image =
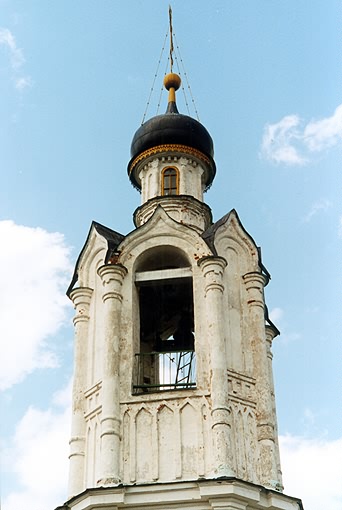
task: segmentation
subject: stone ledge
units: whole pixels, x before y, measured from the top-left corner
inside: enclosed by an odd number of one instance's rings
[[[304,510],[300,500],[283,494],[270,489],[234,478],[228,478],[182,482],[130,485],[120,485],[116,487],[103,487],[88,489],[79,495],[72,498],[61,508],[71,510],[111,510],[122,509],[139,510],[143,507],[152,508],[156,510],[169,510],[171,506],[175,509],[179,508],[191,510],[210,510],[214,509],[235,510],[260,510],[264,509],[281,510]]]

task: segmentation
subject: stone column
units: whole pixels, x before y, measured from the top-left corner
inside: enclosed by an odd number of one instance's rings
[[[103,293],[102,297],[104,308],[104,316],[103,371],[102,390],[101,441],[100,474],[99,485],[111,485],[120,483],[120,426],[121,422],[120,418],[119,385],[119,365],[120,361],[119,354],[120,332],[122,296],[121,291],[123,280],[127,272],[126,268],[120,264],[104,265],[99,268],[98,272],[103,284]]]
[[[89,309],[93,290],[86,287],[75,288],[71,293],[70,297],[73,302],[76,312],[73,322],[75,329],[74,368],[73,392],[72,397],[72,421],[71,426],[70,453],[69,487],[68,492],[70,497],[76,495],[84,490],[85,457],[85,443],[86,425],[84,417],[85,409],[85,400],[84,393],[86,385],[87,361],[87,345],[88,337]]]
[[[212,419],[212,428],[214,448],[213,456],[215,476],[234,476],[232,451],[231,444],[231,413],[229,408],[228,387],[228,381],[225,340],[222,326],[224,321],[223,306],[223,294],[224,290],[223,277],[224,270],[227,264],[226,260],[221,257],[206,257],[199,260],[199,266],[203,272],[205,280],[206,317],[207,323],[206,330],[207,340],[210,350],[211,388],[211,393],[212,407],[211,411]]]
[[[266,328],[267,355],[268,361],[268,367],[270,384],[271,396],[272,415],[272,419],[274,430],[275,451],[274,454],[275,455],[274,464],[276,468],[274,475],[274,488],[282,492],[283,491],[282,474],[280,461],[277,420],[275,394],[272,361],[273,357],[272,350],[272,343],[274,339],[280,332],[272,325],[267,325]]]
[[[274,488],[274,484],[276,468],[275,463],[275,438],[272,408],[271,387],[267,354],[267,350],[265,326],[265,318],[264,287],[267,282],[266,276],[258,272],[252,272],[244,275],[243,278],[247,292],[247,301],[249,312],[250,324],[249,324],[256,382],[257,407],[256,411],[257,427],[257,436],[259,447],[259,457],[258,464],[259,478],[259,483],[265,486]]]

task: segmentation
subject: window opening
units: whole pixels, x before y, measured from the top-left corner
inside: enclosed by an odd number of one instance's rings
[[[167,167],[169,168],[165,168],[162,172],[162,195],[166,196],[167,195],[178,195],[179,193],[179,176],[178,171],[176,168],[172,167]]]
[[[137,279],[137,284],[139,296],[140,324],[140,352],[135,355],[135,365],[133,387],[134,393],[190,388],[196,386],[195,372],[194,327],[193,293],[191,272],[190,268],[154,271],[155,278],[144,280],[143,276]],[[151,276],[151,272],[138,274]]]

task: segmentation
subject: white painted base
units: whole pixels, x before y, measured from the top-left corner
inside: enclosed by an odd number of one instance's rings
[[[278,492],[234,478],[220,478],[222,479],[140,485],[136,486],[122,486],[92,489],[88,489],[81,494],[68,501],[65,505],[55,510],[92,510],[96,509],[107,510],[127,509],[134,510],[139,510],[143,507],[158,510],[165,509],[210,510],[214,509],[225,510],[260,510],[264,509],[281,510],[304,510],[301,501]]]

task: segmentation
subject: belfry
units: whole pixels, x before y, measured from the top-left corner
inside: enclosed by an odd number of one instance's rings
[[[181,78],[172,71],[163,81],[169,95],[166,113],[151,118],[138,129],[132,141],[128,175],[133,185],[141,194],[141,205],[134,213],[135,229],[126,236],[94,221],[78,259],[68,294],[75,307],[75,355],[68,502],[60,509],[77,510],[137,509],[252,510],[260,509],[287,510],[303,509],[300,500],[284,495],[279,457],[271,346],[278,331],[268,317],[263,293],[270,276],[261,261],[260,250],[242,225],[235,209],[213,223],[211,208],[203,201],[203,194],[212,184],[216,172],[212,137],[200,122],[177,111],[176,96]]]

